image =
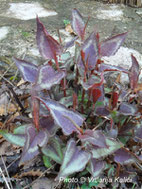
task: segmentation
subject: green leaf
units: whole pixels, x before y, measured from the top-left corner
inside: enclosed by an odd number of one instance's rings
[[[98,186],[99,182],[99,180],[96,180],[92,182],[89,182],[89,186],[90,188],[96,186]]]
[[[62,61],[63,62],[67,61],[71,56],[70,52],[66,52],[62,54],[60,58]]]
[[[110,177],[114,176],[115,170],[113,165],[112,164],[108,171],[108,178],[112,178]]]
[[[104,88],[105,93],[109,93],[112,92],[112,89],[107,87]]]
[[[30,124],[27,124],[20,126],[14,129],[13,133],[16,134],[25,134],[27,126],[28,127],[32,125]]]
[[[101,101],[97,101],[95,104],[95,111],[96,113],[96,109],[99,107],[100,107],[104,106],[104,102]]]
[[[24,31],[21,32],[21,33],[23,37],[27,38],[31,36],[31,33]]]
[[[0,130],[0,134],[9,142],[15,145],[17,145],[23,147],[25,143],[26,139],[25,140],[25,135],[15,134],[9,133],[6,131],[4,131]]]
[[[82,186],[81,184],[81,189],[91,189],[85,182]]]
[[[43,154],[43,159],[44,165],[48,168],[52,167],[52,165],[50,161],[50,158],[44,155]]]
[[[64,19],[63,22],[66,27],[68,24],[70,24],[70,21],[66,19]]]
[[[120,122],[120,117],[118,116],[118,112],[117,111],[113,111],[110,113],[113,120],[113,122],[117,123]]]
[[[10,77],[10,81],[16,80],[14,81],[18,80],[18,77],[12,76]]]
[[[124,146],[123,145],[121,142],[117,141],[114,139],[112,139],[106,138],[106,143],[108,147],[109,148],[102,148],[94,147],[90,150],[92,150],[92,154],[93,158],[99,159],[98,158],[106,156],[111,154],[120,148]]]
[[[119,140],[125,145],[129,139],[131,137],[129,136],[122,136],[124,137],[119,137]]]
[[[47,156],[48,157],[49,157],[56,162],[60,164],[62,164],[63,158],[62,146],[60,145],[62,144],[61,140],[57,137],[53,138],[51,138],[48,145],[44,147],[41,149],[43,154]]]
[[[83,170],[90,159],[90,153],[83,150],[78,146],[76,146],[76,142],[72,139],[71,138],[68,142],[65,153],[62,165],[60,169],[60,171],[56,179],[57,180],[59,180],[60,177],[66,178],[68,176],[76,172],[83,171]]]

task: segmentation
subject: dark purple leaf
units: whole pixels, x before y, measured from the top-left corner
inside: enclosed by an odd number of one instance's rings
[[[42,34],[43,36],[45,32],[48,36],[49,34],[43,24],[39,19],[37,15],[37,19],[36,17],[37,21],[37,33],[41,36]]]
[[[29,62],[15,58],[13,58],[14,61],[22,76],[24,80],[29,82],[34,83],[37,75],[38,69],[39,68],[35,65]]]
[[[73,105],[73,96],[69,96],[61,98],[59,102],[67,107],[67,108]]]
[[[62,52],[62,48],[60,44],[52,37],[50,36],[41,22],[37,16],[37,33],[36,38],[38,47],[41,55],[46,59],[56,59],[56,55],[60,55]]]
[[[130,71],[129,76],[130,83],[131,89],[135,89],[137,87],[140,71],[140,67],[138,62],[134,56],[132,55],[131,54],[132,61],[132,65],[129,71]]]
[[[128,95],[128,91],[127,91],[121,88],[123,87],[119,85],[117,85],[118,87],[121,91],[121,93],[119,95],[119,100],[121,101],[125,101],[125,100]]]
[[[96,34],[94,31],[85,41],[81,48],[81,51],[85,54],[85,58],[84,61],[86,65],[86,63],[88,64],[88,68],[89,70],[93,70],[95,68],[98,57],[98,48],[96,44],[97,44],[96,39]],[[80,68],[85,69],[83,61],[81,56],[80,56],[78,61],[78,65],[77,63],[79,70]]]
[[[63,71],[56,71],[49,65],[44,65],[46,66],[41,66],[38,71],[38,74],[35,88],[39,90],[44,89],[50,90],[51,87],[56,84],[60,83],[60,82],[65,76],[65,72]]]
[[[124,135],[124,136],[128,134],[128,132],[131,132],[129,131],[135,128],[135,122],[128,121],[130,122],[127,123],[122,125],[119,131],[119,135]]]
[[[57,180],[59,180],[61,177],[66,178],[67,176],[72,174],[83,170],[88,162],[90,158],[90,153],[87,152],[83,150],[81,150],[81,148],[76,146],[76,142],[72,139],[71,138],[68,142],[65,153],[63,160],[63,162],[61,166],[60,171],[56,179]]]
[[[80,141],[86,142],[86,141],[96,146],[104,148],[105,146],[107,149],[106,140],[106,139],[103,133],[101,132],[103,131],[95,130],[97,131],[87,130],[83,133],[83,135],[80,134],[78,137],[82,140]]]
[[[124,149],[119,149],[119,150],[115,152],[114,161],[121,164],[125,164],[129,163],[133,161],[133,159],[130,153],[129,153]]]
[[[112,138],[117,138],[118,134],[118,127],[113,123],[114,124],[107,123],[109,124],[106,124],[105,128],[107,132],[107,136],[108,136]]]
[[[109,71],[121,71],[125,73],[128,73],[128,70],[119,66],[115,66],[103,63],[101,63],[99,69],[100,72]]]
[[[81,37],[82,41],[84,39],[85,29],[85,25],[81,15],[78,10],[74,8],[72,11],[72,27],[75,33],[80,37]]]
[[[96,88],[101,86],[102,84],[103,86],[104,76],[103,78],[103,73],[101,73],[101,78],[98,77],[93,75],[93,76],[90,77],[87,82],[83,82],[81,79],[81,84],[85,90]]]
[[[44,100],[40,98],[36,97],[48,108],[46,109],[49,109],[51,114],[55,121],[57,125],[61,127],[65,135],[70,135],[73,131],[79,132],[80,127],[83,123],[84,119],[79,113],[68,109],[63,105],[55,101],[50,99]],[[75,125],[76,123],[77,127]],[[78,130],[77,128],[78,126]]]
[[[119,108],[119,112],[124,115],[136,115],[137,111],[137,108],[135,106],[124,102],[123,104],[122,102]]]
[[[127,180],[127,184],[129,181],[129,183],[133,183],[131,182],[136,183],[138,178],[137,177],[136,175],[138,174],[134,171],[134,169],[131,171],[128,170],[128,172],[125,168],[124,170],[121,170],[119,174],[120,179],[123,179],[124,181]],[[126,182],[125,184],[125,189],[126,187]]]
[[[78,36],[74,37],[71,41],[67,42],[64,46],[65,49],[72,47],[77,39],[78,39]]]
[[[63,143],[60,139],[59,137],[55,136],[55,137],[50,139],[49,142],[49,144],[42,148],[42,153],[48,157],[49,157],[56,162],[60,164],[62,164],[63,158],[63,154],[62,147]]]
[[[102,148],[93,146],[90,150],[92,153],[92,157],[98,159],[101,157],[103,157],[111,154],[118,150],[119,148],[123,147],[123,144],[118,141],[114,139],[108,138],[106,138],[106,140],[107,148]]]
[[[59,127],[55,124],[54,119],[50,116],[46,116],[48,117],[42,117],[40,120],[40,124],[42,128],[47,130],[50,135],[53,136],[56,132]]]
[[[108,109],[104,106],[100,106],[102,107],[97,107],[95,112],[97,115],[104,116],[108,116],[110,113]]]
[[[137,141],[142,143],[142,124],[141,124],[137,126],[135,130],[135,141]]]
[[[37,155],[39,154],[39,147],[43,147],[47,142],[48,140],[48,136],[46,132],[44,131],[39,131],[37,134],[35,128],[33,126],[26,128],[26,140],[24,148],[22,154],[20,162],[20,165],[32,159]]]
[[[93,178],[94,176],[94,178],[99,176],[105,168],[105,164],[107,164],[103,161],[97,160],[94,158],[93,157],[90,161],[89,166],[88,168],[90,173],[92,176]]]
[[[126,33],[122,33],[117,35],[105,40],[106,41],[101,42],[100,45],[100,55],[103,56],[109,56],[107,57],[114,55],[118,50],[124,41],[128,33],[129,32],[124,32]]]

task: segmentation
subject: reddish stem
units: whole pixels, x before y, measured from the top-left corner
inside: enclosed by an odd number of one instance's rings
[[[78,68],[76,68],[76,76],[75,81],[75,85],[77,85],[78,81],[79,73]]]
[[[117,163],[117,166],[116,177],[119,177],[120,167],[121,169],[120,163]]]
[[[33,120],[35,126],[38,131],[39,131],[39,108],[40,104],[39,101],[34,97],[37,96],[37,91],[34,90],[34,86],[33,84],[31,91],[32,106],[32,110]]]
[[[89,89],[88,91],[88,95],[87,108],[89,108],[91,104],[91,97],[92,89]]]
[[[65,97],[67,96],[66,91],[66,78],[65,78],[61,80],[61,85],[64,93],[64,97]]]
[[[56,53],[54,57],[54,58],[56,65],[58,71],[60,71],[58,60],[57,55],[56,57]]]
[[[39,101],[36,99],[34,99],[33,102],[33,116],[34,124],[37,130],[39,131]]]

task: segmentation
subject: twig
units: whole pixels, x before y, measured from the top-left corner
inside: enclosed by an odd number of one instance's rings
[[[142,141],[142,139],[136,136],[134,137]]]
[[[1,76],[0,80],[2,78],[4,80],[8,83],[13,87],[15,87],[12,83],[3,76]]]
[[[62,44],[62,41],[59,29],[57,29],[57,31],[59,39],[60,44]]]
[[[16,78],[18,73],[18,69],[17,69],[15,74],[12,80],[14,82]]]
[[[55,189],[64,181],[59,181],[59,182],[55,187],[54,185],[54,189]]]
[[[7,86],[10,91],[13,95],[13,96],[15,99],[17,103],[21,109],[24,114],[25,109],[21,103],[17,95],[14,91],[12,87],[11,86]]]
[[[65,115],[63,115],[64,117],[71,121],[78,131],[82,134],[83,134],[83,130],[74,122],[71,118]]]
[[[8,189],[10,189],[10,187],[6,179],[5,175],[4,175],[2,170],[0,166],[0,172],[6,184],[7,188]]]
[[[56,163],[42,173],[38,178],[31,183],[24,187],[23,189],[26,189],[33,185],[38,179],[39,179],[52,168],[56,165]]]
[[[13,189],[12,183],[11,183],[9,174],[6,166],[3,158],[1,154],[1,158],[6,172],[7,176],[9,179],[9,183],[11,187],[11,189]]]
[[[7,167],[7,169],[11,167],[20,157],[21,156],[18,157],[14,160],[12,160],[14,161],[10,163]]]
[[[7,72],[11,69],[12,66],[13,68],[14,63],[10,63],[12,64],[10,65],[9,66],[5,72],[4,71],[3,75],[0,76],[0,80],[4,77]]]
[[[103,125],[107,120],[106,118],[105,120],[97,125],[93,130],[94,131],[99,127]]]

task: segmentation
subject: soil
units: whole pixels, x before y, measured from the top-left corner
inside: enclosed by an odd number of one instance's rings
[[[142,54],[142,8],[134,8],[123,5],[114,5],[96,1],[92,0],[35,0],[34,2],[38,2],[46,9],[51,10],[57,12],[57,15],[53,16],[45,17],[40,18],[50,33],[57,35],[57,29],[63,29],[64,25],[63,20],[68,19],[66,20],[71,20],[71,9],[76,8],[82,13],[83,17],[87,20],[89,14],[90,18],[88,28],[88,33],[94,30],[94,29],[100,33],[100,37],[103,38],[107,37],[113,34],[129,31],[129,34],[126,41],[124,45],[130,48],[137,50]],[[0,5],[0,28],[4,26],[8,28],[9,31],[5,38],[1,40],[0,46],[1,52],[1,56],[5,55],[8,56],[18,56],[22,57],[23,53],[29,54],[28,49],[34,48],[36,49],[35,35],[36,29],[36,24],[35,19],[23,20],[19,17],[19,19],[13,18],[12,19],[11,15],[7,16],[5,14],[10,7],[10,3],[34,3],[31,0],[1,0]],[[108,17],[107,16],[103,17],[102,11],[108,11],[111,10],[115,15]],[[120,10],[123,15],[119,15]],[[106,14],[110,15],[110,12],[106,12]]]

